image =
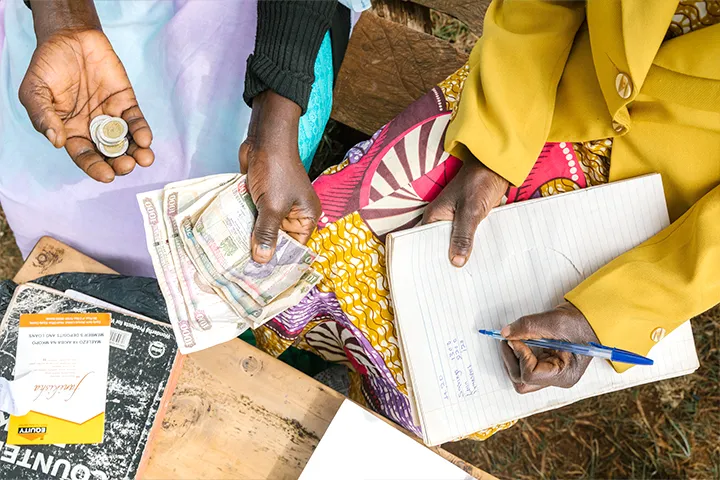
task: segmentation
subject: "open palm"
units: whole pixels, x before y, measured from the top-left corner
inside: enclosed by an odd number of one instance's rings
[[[111,182],[116,175],[123,175],[132,171],[136,164],[145,167],[153,163],[154,155],[150,148],[152,133],[141,111],[124,67],[107,38],[100,30],[89,29],[80,31],[67,31],[53,34],[36,49],[20,89],[19,96],[36,130],[43,134],[58,148],[64,147],[75,163],[93,179],[103,182]],[[128,124],[131,137],[127,154],[114,159],[105,159],[97,150],[91,139],[89,125],[91,119],[102,114],[123,118]]]

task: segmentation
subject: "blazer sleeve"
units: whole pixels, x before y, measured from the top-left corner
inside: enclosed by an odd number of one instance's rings
[[[720,300],[720,221],[720,186],[717,186],[699,200],[683,215],[666,228],[639,246],[623,254],[600,269],[567,294],[566,298],[584,314],[602,343],[645,355],[655,343],[682,323],[712,307]],[[613,367],[619,372],[627,370],[631,365],[614,362]]]
[[[253,97],[269,89],[297,103],[305,113],[314,80],[314,66],[321,43],[331,24],[338,0],[259,0],[256,41],[254,53],[248,57],[245,83],[244,100],[251,107]]]
[[[548,137],[552,121],[557,89],[576,34],[585,19],[585,2],[570,1],[516,0],[494,0],[486,14],[483,35],[470,56],[470,71],[463,87],[459,104],[454,118],[447,130],[445,147],[448,152],[462,160],[477,159],[516,186],[521,184],[532,168]]]

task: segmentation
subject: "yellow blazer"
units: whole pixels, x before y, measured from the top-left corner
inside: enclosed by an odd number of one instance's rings
[[[447,130],[446,150],[466,161],[476,158],[515,185],[523,183],[546,141],[583,141],[614,137],[609,181],[655,172],[662,174],[672,225],[636,248],[615,259],[565,296],[582,311],[603,343],[644,354],[667,333],[685,321],[720,302],[720,68],[720,23],[663,42],[679,0],[600,0],[553,2],[534,0],[495,0],[487,12],[483,36],[470,56],[470,68],[455,118]],[[620,372],[628,367],[620,363],[614,367]]]

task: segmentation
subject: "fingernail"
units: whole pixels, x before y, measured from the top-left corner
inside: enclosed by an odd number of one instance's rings
[[[502,328],[500,332],[502,336],[507,338],[510,334],[510,330],[509,326],[506,326]]]
[[[53,128],[52,130],[52,128],[46,130],[45,135],[54,146],[57,139],[57,135]]]
[[[259,263],[264,263],[268,262],[271,258],[270,252],[272,247],[267,244],[260,244],[255,248],[254,260]]]
[[[508,345],[514,353],[516,351],[514,346],[513,346],[512,342],[508,341]]]
[[[454,266],[459,267],[463,267],[467,261],[467,257],[460,255],[456,255],[452,257],[451,262]]]

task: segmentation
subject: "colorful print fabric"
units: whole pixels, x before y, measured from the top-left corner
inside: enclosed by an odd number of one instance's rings
[[[323,275],[323,281],[301,304],[276,318],[255,332],[259,347],[277,356],[291,345],[308,350],[327,360],[347,365],[351,371],[351,396],[415,433],[421,432],[412,419],[393,316],[386,271],[384,242],[388,233],[415,226],[420,223],[425,206],[436,197],[458,171],[462,162],[443,151],[444,135],[468,70],[464,67],[412,105],[368,140],[350,150],[341,164],[326,171],[313,183],[323,205],[323,214],[317,230],[309,244],[319,255],[317,267]],[[513,202],[585,187],[590,183],[573,144],[548,143],[525,184],[507,191],[506,202]],[[484,439],[500,429],[510,427],[510,423],[476,433],[475,438]]]
[[[445,130],[455,111],[470,67],[466,65],[410,106],[366,141],[349,150],[342,163],[329,169],[315,181],[314,186],[321,200],[324,213],[309,244],[319,255],[317,266],[324,279],[298,306],[282,314],[255,332],[259,346],[275,356],[292,346],[310,351],[329,361],[345,364],[351,370],[350,397],[419,435],[420,429],[413,422],[394,324],[387,277],[384,243],[388,233],[415,226],[420,223],[425,206],[433,200],[458,171],[462,162],[443,151]],[[509,203],[553,195],[608,182],[612,138],[580,143],[547,143],[524,183],[507,191],[504,202]],[[682,0],[668,32],[668,38],[720,20],[717,1]],[[512,426],[512,422],[475,433],[471,438],[486,439],[497,431]]]

